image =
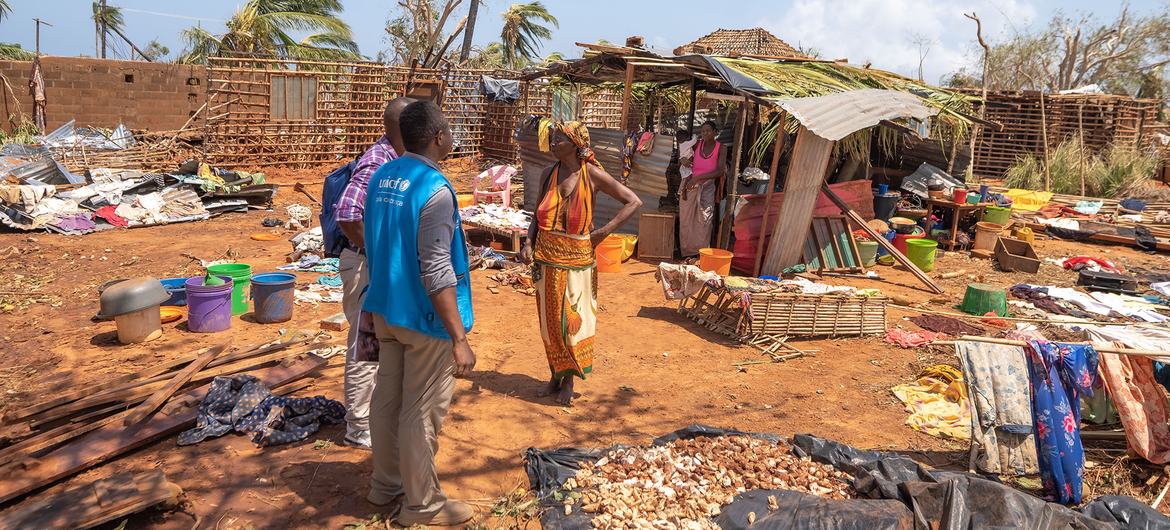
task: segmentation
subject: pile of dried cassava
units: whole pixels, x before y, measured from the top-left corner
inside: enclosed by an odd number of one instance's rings
[[[847,499],[853,496],[849,475],[828,466],[793,455],[788,444],[744,436],[721,436],[679,440],[659,446],[614,449],[595,463],[583,465],[577,475],[565,483],[564,490],[576,490],[575,495],[564,496],[565,509],[568,514],[576,503],[583,512],[593,514],[594,527],[604,529],[698,529],[717,528],[712,520],[738,493],[758,489],[786,489],[834,499]],[[769,509],[776,509],[775,499],[769,499]]]

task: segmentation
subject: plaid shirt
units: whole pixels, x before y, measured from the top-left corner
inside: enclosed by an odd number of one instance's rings
[[[372,176],[382,164],[398,158],[398,155],[386,136],[383,136],[360,156],[354,169],[350,180],[335,206],[335,217],[338,222],[361,222],[364,217],[364,205],[367,193],[368,184]]]

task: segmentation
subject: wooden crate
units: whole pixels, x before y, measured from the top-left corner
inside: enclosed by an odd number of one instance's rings
[[[675,229],[677,214],[671,213],[642,213],[639,218],[638,259],[672,259],[674,255],[675,243]]]

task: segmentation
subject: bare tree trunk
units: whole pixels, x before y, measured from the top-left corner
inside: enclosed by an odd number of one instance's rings
[[[470,2],[467,20],[460,58],[460,62],[466,62],[469,58],[470,51],[472,46],[473,34],[477,19],[477,14],[480,0],[471,0]]]
[[[980,108],[979,117],[982,121],[985,118],[987,97],[987,80],[989,68],[989,62],[990,48],[987,42],[983,39],[981,22],[976,13],[972,13],[963,15],[975,22],[977,26],[977,39],[983,50],[981,85],[982,91],[982,102]],[[971,161],[968,167],[969,172],[973,175],[976,164],[976,153],[975,149],[976,139],[981,129],[981,125],[977,123],[972,126],[970,143]]]

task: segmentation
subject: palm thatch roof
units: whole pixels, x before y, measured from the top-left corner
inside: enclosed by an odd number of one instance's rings
[[[682,45],[674,50],[675,55],[701,54],[708,55],[752,55],[802,59],[807,57],[785,42],[764,29],[756,28],[738,30],[726,29],[720,29],[701,37],[690,43]]]

